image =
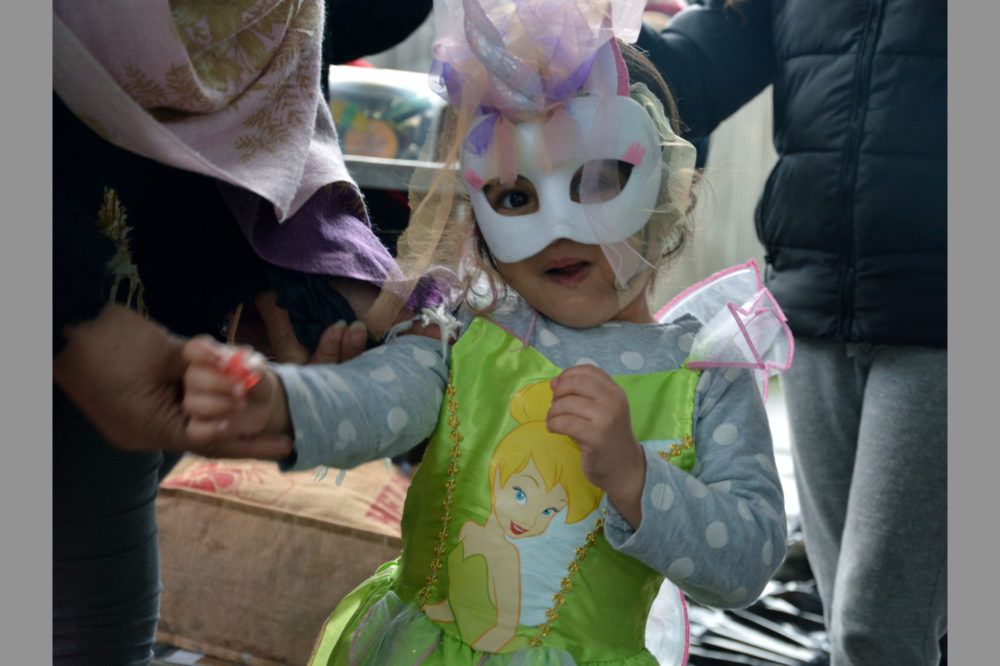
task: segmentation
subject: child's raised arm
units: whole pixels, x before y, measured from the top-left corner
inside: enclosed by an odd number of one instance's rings
[[[615,506],[609,505],[605,534],[612,546],[661,571],[683,591],[698,602],[721,608],[744,607],[754,602],[783,559],[785,551],[786,523],[780,478],[774,463],[771,438],[765,410],[750,371],[713,369],[703,374],[697,390],[694,435],[697,463],[690,474],[659,458],[652,450],[644,450],[647,464],[642,497],[642,523],[635,530]]]
[[[577,365],[569,368],[552,380],[553,402],[547,417],[547,425],[550,432],[571,436],[580,448],[583,471],[590,482],[604,490],[610,500],[635,530],[640,525],[642,517],[641,503],[646,465],[644,456],[632,430],[628,401],[624,392],[605,371],[591,365]]]

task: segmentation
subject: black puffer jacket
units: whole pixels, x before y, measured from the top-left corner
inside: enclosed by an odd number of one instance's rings
[[[702,137],[769,84],[773,83],[774,143],[779,159],[767,181],[755,214],[756,231],[767,252],[766,283],[785,311],[795,334],[836,341],[947,346],[946,218],[947,10],[946,0],[747,0],[737,3],[739,13],[725,7],[725,0],[707,0],[675,16],[662,34],[645,27],[639,41],[673,89],[689,138]]]

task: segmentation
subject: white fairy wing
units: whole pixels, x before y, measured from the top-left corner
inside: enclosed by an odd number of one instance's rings
[[[783,313],[770,291],[763,286],[756,261],[752,259],[746,263],[718,272],[685,290],[658,312],[656,317],[659,322],[670,322],[690,313],[704,325],[694,339],[687,364],[689,368],[733,367],[750,369],[757,379],[762,396],[766,401],[769,377],[790,367],[794,350],[794,340]]]
[[[645,646],[653,655],[661,666],[683,666],[686,662],[689,640],[689,627],[687,607],[683,594],[671,581],[664,579],[658,594],[651,607],[645,630]]]

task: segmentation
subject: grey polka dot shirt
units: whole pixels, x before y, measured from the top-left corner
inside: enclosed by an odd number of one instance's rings
[[[642,500],[642,524],[634,530],[609,501],[604,531],[611,546],[659,570],[695,601],[722,608],[746,606],[755,601],[784,557],[786,529],[782,490],[774,459],[766,413],[750,372],[742,369],[711,368],[702,372],[696,395],[694,432],[696,465],[688,474],[646,449],[647,468]],[[374,459],[396,455],[423,441],[435,427],[448,374],[446,351],[440,341],[414,335],[400,336],[341,365],[273,365],[284,385],[295,432],[295,455],[281,466],[286,469],[307,469],[320,465],[349,468]],[[592,329],[570,329],[536,314],[522,303],[492,314],[498,324],[527,341],[559,368],[590,362],[614,376],[672,370],[683,364],[701,324],[690,316],[665,325],[610,322]],[[463,311],[458,317],[466,324],[472,317]]]

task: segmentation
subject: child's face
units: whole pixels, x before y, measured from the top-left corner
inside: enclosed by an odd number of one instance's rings
[[[571,99],[548,119],[517,122],[510,127],[508,140],[500,140],[501,133],[477,154],[481,130],[496,132],[505,127],[503,119],[492,124],[486,115],[463,140],[462,163],[463,175],[479,229],[495,258],[504,262],[518,262],[542,251],[558,238],[569,238],[579,243],[615,246],[634,236],[646,225],[657,202],[661,181],[661,152],[656,125],[641,105],[627,96],[613,95],[606,100],[590,94]],[[501,166],[505,164],[504,155],[514,160],[506,177]]]
[[[589,245],[566,239],[558,239],[539,253],[517,262],[507,263],[496,261],[497,267],[505,282],[531,306],[547,317],[563,325],[575,328],[590,328],[613,320],[637,323],[651,323],[655,321],[650,312],[646,301],[644,288],[633,289],[634,297],[623,306],[613,270],[599,245]],[[649,278],[649,274],[635,278],[645,283]]]
[[[532,459],[523,470],[514,474],[501,487],[499,471],[495,480],[494,495],[494,513],[506,536],[512,539],[526,538],[542,534],[548,527],[554,516],[568,505],[568,498],[561,484],[557,484],[551,491],[546,491],[544,481]]]

